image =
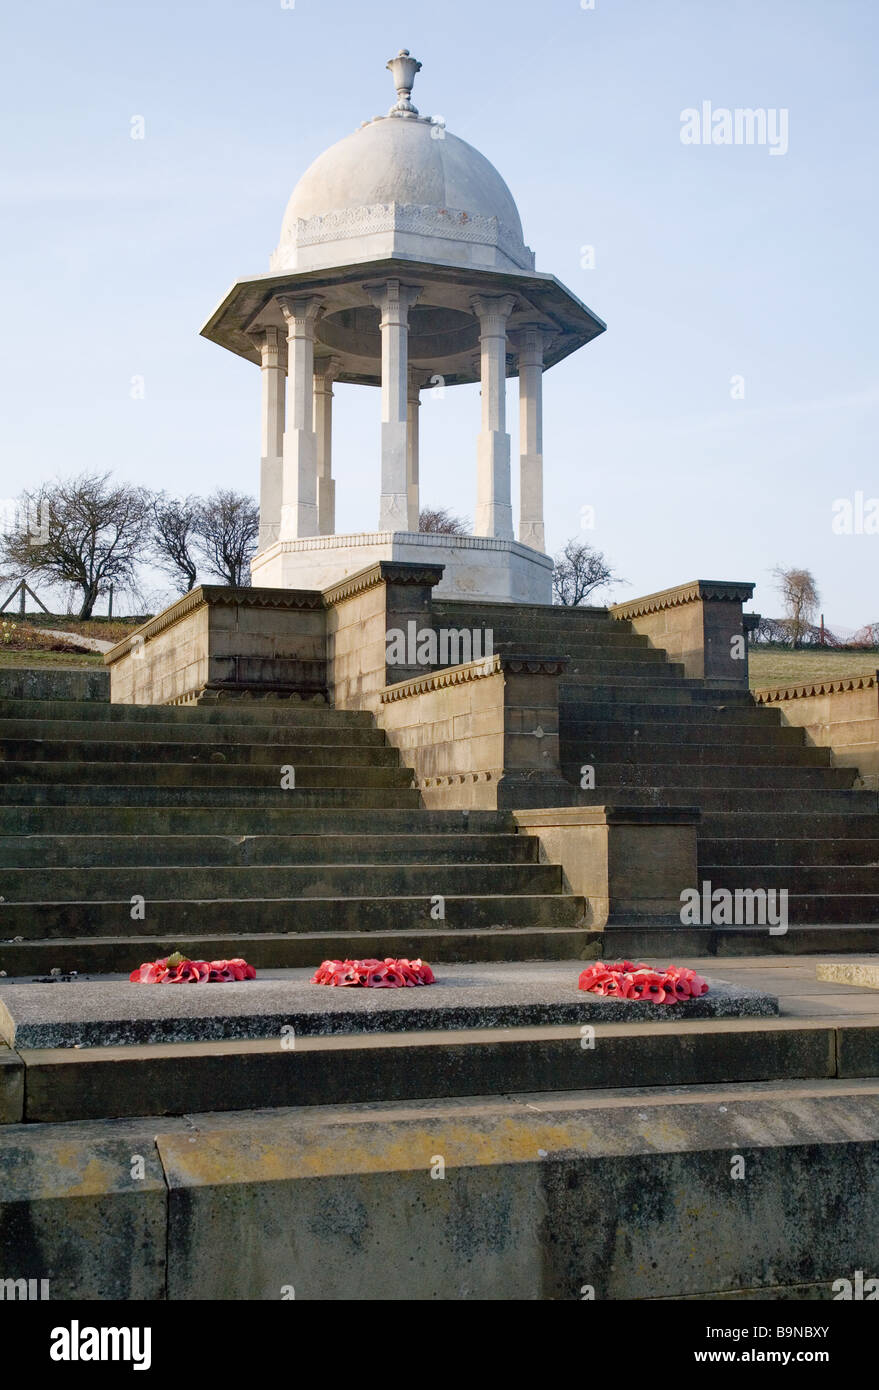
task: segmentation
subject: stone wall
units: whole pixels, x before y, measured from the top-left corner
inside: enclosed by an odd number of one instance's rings
[[[569,803],[575,791],[563,778],[559,765],[558,722],[558,679],[565,662],[494,655],[486,659],[415,677],[390,685],[380,693],[379,723],[408,766],[412,768],[425,805],[431,808],[488,808]]]
[[[573,1088],[574,1095],[483,1096],[422,1106],[402,1101],[350,1119],[334,1107],[52,1126],[6,1126],[0,1140],[7,1180],[0,1198],[0,1268],[5,1276],[50,1277],[52,1299],[110,1300],[472,1300],[832,1299],[839,1278],[875,1277],[879,1196],[879,1098],[867,1087],[790,1082],[781,1094],[689,1086],[676,1097],[646,1093],[609,1099]],[[569,1056],[583,1074],[602,1053],[583,1051],[572,1035]],[[740,1157],[747,1180],[731,1180],[732,1156]],[[143,1156],[144,1174],[132,1179],[132,1155]],[[439,1155],[445,1164],[442,1180],[432,1180]]]
[[[324,695],[326,690],[326,618],[321,594],[314,591],[286,591],[239,589],[223,586],[199,586],[106,653],[113,702],[157,705],[192,701],[208,691],[238,693]]]
[[[879,672],[864,674],[785,687],[766,688],[753,691],[758,703],[780,710],[785,724],[805,729],[809,742],[832,749],[832,766],[856,768],[866,788],[879,791]]]
[[[700,580],[620,604],[613,605],[610,610],[614,618],[630,621],[635,631],[648,637],[652,645],[665,651],[671,661],[682,663],[686,677],[698,679],[718,688],[748,688],[748,652],[742,605],[753,594],[754,584]]]
[[[389,665],[387,659],[387,633],[393,629],[405,630],[411,620],[419,629],[432,627],[431,601],[432,591],[442,573],[441,567],[380,561],[340,584],[324,591],[323,600],[326,606],[328,681],[330,702],[337,708],[379,710],[381,694],[387,684],[424,674],[424,665]]]
[[[108,671],[99,669],[27,668],[0,668],[0,699],[99,701],[107,701],[110,697],[110,683]]]

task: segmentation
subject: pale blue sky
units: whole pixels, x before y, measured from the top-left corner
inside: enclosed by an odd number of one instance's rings
[[[201,325],[234,279],[267,270],[287,199],[300,174],[322,150],[392,104],[387,58],[404,45],[423,61],[413,99],[493,161],[513,191],[539,269],[554,272],[609,324],[607,334],[545,375],[546,514],[551,551],[577,531],[582,506],[597,510],[592,540],[630,582],[620,599],[699,577],[757,581],[756,608],[778,612],[770,571],[778,563],[812,568],[828,622],[851,629],[879,618],[876,578],[879,536],[833,534],[831,507],[838,497],[879,495],[876,301],[879,6],[869,0],[596,0],[592,11],[571,0],[404,3],[400,0],[222,0],[50,3],[7,9],[0,87],[5,149],[0,187],[4,268],[2,496],[45,476],[97,467],[171,491],[208,491],[218,484],[255,492],[258,484],[259,371],[197,336]],[[466,386],[422,407],[423,500],[473,515],[478,395]],[[367,387],[336,389],[335,441],[339,530],[377,524],[380,401]],[[788,109],[790,151],[781,157],[760,146],[687,147],[680,142],[681,111],[701,105]],[[732,376],[745,377],[745,400],[730,399]],[[132,116],[144,116],[146,139],[130,139]],[[130,399],[132,376],[144,376],[145,399]],[[595,269],[581,268],[582,246],[595,246]],[[515,451],[515,382],[509,388]]]

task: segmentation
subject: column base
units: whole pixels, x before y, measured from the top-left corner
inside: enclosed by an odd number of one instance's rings
[[[284,505],[281,510],[280,541],[287,541],[309,538],[319,535],[317,505],[300,503]]]
[[[395,532],[399,531],[408,524],[408,497],[406,493],[396,493],[388,494],[382,493],[380,500],[379,528],[381,532]]]
[[[545,529],[543,523],[532,523],[520,522],[519,533],[519,542],[543,553],[545,549]]]

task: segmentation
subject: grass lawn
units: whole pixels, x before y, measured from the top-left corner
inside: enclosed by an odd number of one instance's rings
[[[879,667],[879,651],[840,651],[824,648],[809,650],[762,650],[758,647],[749,650],[750,685],[752,689],[769,687],[794,685],[815,680],[831,679],[876,671]]]
[[[147,619],[139,618],[132,620],[103,619],[81,620],[75,617],[38,615],[28,614],[26,620],[28,625],[35,628],[47,628],[66,631],[80,635],[110,642],[119,642],[138,628]]]
[[[103,654],[90,652],[64,653],[36,650],[22,651],[0,648],[0,668],[44,669],[48,667],[55,669],[77,669],[85,667],[103,668]]]

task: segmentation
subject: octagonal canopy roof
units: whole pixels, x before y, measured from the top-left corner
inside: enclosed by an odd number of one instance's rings
[[[404,49],[389,63],[399,100],[387,115],[368,122],[320,156],[305,173],[290,198],[270,271],[235,283],[201,330],[202,335],[252,362],[260,362],[259,341],[268,327],[285,333],[284,296],[315,296],[320,307],[315,325],[315,359],[333,359],[335,380],[380,386],[382,380],[380,318],[371,290],[391,276],[418,290],[417,302],[409,312],[409,363],[421,380],[456,385],[480,380],[479,325],[473,305],[475,295],[512,295],[513,307],[508,324],[512,350],[519,330],[539,327],[545,334],[544,367],[552,366],[603,332],[605,323],[553,276],[535,270],[533,253],[525,245],[518,211],[508,187],[493,166],[475,148],[448,133],[441,123],[420,117],[409,96],[420,63]],[[510,351],[507,371],[517,371],[515,352]]]
[[[448,132],[441,121],[421,117],[408,98],[419,63],[404,50],[390,63],[400,99],[387,115],[368,122],[319,156],[300,179],[286,209],[279,244],[270,264],[273,271],[320,269],[354,260],[403,254],[409,259],[496,270],[533,270],[534,255],[525,245],[519,214],[510,190],[493,165],[471,145]]]

